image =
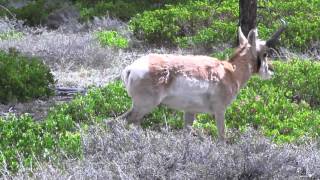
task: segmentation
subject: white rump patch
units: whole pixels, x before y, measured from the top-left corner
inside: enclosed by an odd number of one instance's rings
[[[144,76],[147,72],[148,74],[149,68],[149,56],[144,56],[140,58],[135,61],[130,65],[126,68],[132,72],[134,72],[135,76],[140,77],[140,78]]]

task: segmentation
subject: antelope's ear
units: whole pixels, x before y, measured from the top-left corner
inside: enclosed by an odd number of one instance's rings
[[[238,33],[239,41],[240,45],[243,45],[248,42],[248,41],[244,35],[241,29],[241,27],[240,25],[238,29]]]
[[[256,52],[256,42],[257,36],[256,29],[252,29],[252,31],[251,29],[248,35],[248,42],[251,46],[252,51],[255,52]]]

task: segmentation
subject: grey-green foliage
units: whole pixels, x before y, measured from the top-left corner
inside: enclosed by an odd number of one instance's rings
[[[0,79],[0,102],[4,103],[30,100],[36,98],[47,97],[53,94],[54,79],[48,67],[42,63],[39,59],[23,56],[13,50],[9,54],[3,51],[0,51],[0,70],[1,74]]]

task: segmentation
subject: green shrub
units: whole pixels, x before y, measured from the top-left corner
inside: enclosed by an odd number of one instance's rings
[[[320,26],[320,0],[314,0],[308,1],[300,0],[288,1],[280,3],[275,0],[270,1],[266,2],[261,1],[261,6],[269,7],[265,10],[258,11],[261,16],[261,21],[264,27],[269,27],[269,29],[264,30],[260,33],[262,37],[269,36],[270,32],[272,33],[278,26],[274,21],[283,18],[288,23],[288,27],[283,36],[282,40],[282,44],[293,49],[304,50],[308,48],[315,42],[320,40],[320,34],[318,33]]]
[[[41,128],[40,124],[34,122],[31,117],[27,116],[23,116],[20,118],[12,117],[8,120],[0,118],[0,135],[1,139],[0,144],[0,165],[4,165],[1,163],[5,162],[10,170],[17,170],[19,163],[18,155],[22,156],[25,160],[24,163],[31,163],[27,160],[33,157],[32,156],[40,152],[41,150]]]
[[[164,0],[160,2],[161,1],[153,0],[136,1],[126,0],[99,0],[91,1],[79,0],[75,0],[75,5],[79,8],[80,12],[81,19],[85,21],[92,19],[95,16],[104,16],[108,14],[109,15],[116,18],[120,19],[124,21],[128,21],[130,18],[138,13],[141,13],[146,10],[156,9],[157,8],[162,7],[166,4],[176,4],[182,2],[186,2],[183,0]]]
[[[27,24],[32,25],[37,25],[44,21],[47,16],[48,16],[48,11],[47,13],[44,7],[45,3],[45,1],[43,0],[36,0],[38,1],[34,1],[23,7],[18,9],[14,9],[13,11],[17,16],[17,18],[21,19],[26,21]]]
[[[225,22],[215,21],[217,22],[213,22],[211,26],[207,28],[205,28],[197,32],[195,35],[191,36],[187,36],[179,38],[176,39],[176,43],[181,47],[188,48],[186,47],[199,46],[209,47],[212,45],[216,43],[227,43],[232,44],[235,38],[236,33],[236,29],[233,22]]]
[[[122,48],[127,48],[128,46],[128,40],[120,35],[115,31],[99,31],[101,32],[97,32],[96,35],[101,45],[106,46]]]
[[[141,4],[139,7],[138,3],[132,2],[128,2],[118,1],[114,2],[116,3],[110,2],[99,1],[93,5],[86,5],[86,3],[77,3],[77,6],[80,10],[80,14],[81,18],[83,21],[87,21],[91,19],[92,17],[97,16],[104,16],[108,14],[112,17],[115,17],[125,21],[129,20],[131,16],[132,16],[141,11]]]
[[[68,119],[68,117],[63,117],[61,116],[56,119],[49,117],[43,122],[35,122],[29,115],[24,115],[20,117],[10,116],[6,118],[0,118],[0,135],[1,139],[0,144],[0,167],[6,166],[11,171],[17,171],[21,163],[27,167],[36,165],[35,160],[47,160],[56,158],[59,152],[64,152],[69,156],[78,157],[82,154],[80,136],[78,132],[70,130],[70,122],[61,120],[62,119]]]
[[[53,91],[52,87],[54,84],[54,79],[48,67],[43,64],[39,59],[35,58],[26,57],[15,53],[8,54],[0,50],[0,70],[1,74],[0,79],[0,103],[6,103],[12,101],[26,101],[35,98],[46,97],[52,95]]]
[[[0,146],[0,168],[4,166],[14,172],[18,170],[21,162],[24,167],[35,166],[36,164],[35,160],[53,160],[59,157],[59,153],[72,157],[80,157],[82,154],[80,135],[75,123],[71,117],[66,114],[61,113],[66,104],[64,104],[59,108],[54,108],[44,120],[40,122],[36,122],[30,115],[23,115],[19,117],[11,116],[5,118],[0,116],[0,135],[1,139]]]
[[[0,168],[6,165],[7,168],[12,171],[16,171],[19,167],[20,160],[22,160],[25,166],[35,165],[35,159],[40,160],[55,159],[61,152],[62,154],[74,157],[81,157],[82,153],[81,142],[78,125],[84,127],[89,124],[99,122],[103,119],[110,117],[115,117],[126,111],[130,106],[130,101],[129,97],[125,95],[125,91],[119,81],[104,88],[92,88],[85,97],[79,95],[69,103],[62,104],[55,107],[49,112],[47,117],[41,122],[35,122],[29,115],[18,117],[11,116],[7,118],[0,118],[0,135],[1,139],[0,146]]]
[[[304,136],[311,137],[317,137],[320,132],[318,128],[320,117],[319,111],[311,108],[307,103],[301,103],[299,104],[294,102],[288,97],[292,96],[291,91],[281,87],[287,84],[279,84],[273,80],[269,82],[260,82],[260,80],[256,78],[251,81],[245,89],[243,89],[237,99],[228,110],[226,114],[227,123],[230,128],[235,128],[243,130],[249,125],[262,130],[267,136],[274,138],[275,141],[280,142],[289,142],[294,141]]]
[[[320,64],[317,62],[306,60],[292,60],[287,63],[283,63],[277,62],[275,64],[276,72],[278,72],[272,81],[280,85],[286,85],[282,87],[286,91],[292,93],[292,97],[288,96],[286,97],[290,99],[295,102],[300,103],[304,101],[308,104],[313,108],[319,108],[320,106]]]
[[[20,8],[11,8],[11,11],[15,14],[18,19],[21,19],[25,21],[27,25],[34,26],[39,25],[44,23],[47,19],[49,14],[55,10],[61,7],[62,7],[63,4],[59,2],[51,3],[50,1],[42,0],[34,0],[32,1],[26,5]]]
[[[151,11],[146,11],[133,17],[130,22],[130,26],[133,31],[138,37],[143,38],[152,43],[159,42],[177,43],[182,46],[186,46],[193,43],[198,44],[200,40],[206,44],[213,42],[218,42],[216,36],[220,33],[212,31],[211,27],[225,22],[218,16],[227,16],[229,21],[236,23],[237,17],[237,11],[235,11],[236,5],[231,3],[232,6],[227,8],[214,2],[202,1],[191,1],[186,4],[168,5],[163,9],[159,9]],[[221,28],[220,32],[230,33]],[[221,3],[225,5],[225,2]],[[226,26],[222,27],[226,29]]]
[[[198,1],[189,1],[184,4],[168,5],[161,9],[151,10],[138,14],[131,19],[130,24],[131,29],[138,38],[143,39],[151,43],[167,43],[177,45],[181,47],[204,46],[209,47],[218,43],[231,43],[235,41],[239,14],[238,9],[238,1],[219,1],[221,2],[200,0]],[[288,28],[283,35],[281,42],[284,46],[303,51],[311,47],[313,43],[320,40],[320,35],[318,31],[320,24],[320,13],[319,0],[306,1],[302,0],[297,0],[279,3],[279,1],[271,0],[269,1],[258,1],[258,6],[263,7],[258,9],[258,22],[259,36],[263,39],[269,38],[281,25],[280,20],[282,17],[288,24]]]

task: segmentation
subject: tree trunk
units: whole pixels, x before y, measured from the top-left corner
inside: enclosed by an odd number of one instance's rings
[[[257,8],[257,0],[239,0],[239,9],[240,13],[239,20],[240,24],[243,34],[247,37],[248,34],[250,30],[256,27]]]

